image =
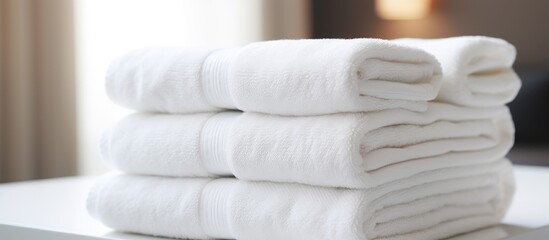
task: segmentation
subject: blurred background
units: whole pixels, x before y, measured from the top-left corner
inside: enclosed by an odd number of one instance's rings
[[[148,46],[238,46],[254,41],[287,38],[350,38],[369,37],[390,39],[404,37],[434,38],[461,35],[486,35],[505,39],[517,47],[518,54],[515,68],[523,80],[523,87],[516,100],[510,105],[517,128],[517,144],[510,154],[511,161],[521,164],[549,165],[549,48],[548,13],[549,1],[542,0],[515,1],[511,0],[251,0],[0,0],[0,182],[4,182],[87,174],[97,174],[105,171],[98,152],[98,139],[103,128],[125,114],[125,110],[110,103],[104,91],[104,75],[109,62],[118,55],[133,49]]]

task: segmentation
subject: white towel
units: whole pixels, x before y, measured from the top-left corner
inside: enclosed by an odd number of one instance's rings
[[[88,199],[88,212],[106,225],[118,230],[171,237],[200,239],[209,238],[224,238],[244,240],[324,240],[343,239],[348,240],[385,239],[390,240],[439,239],[497,224],[502,218],[509,204],[514,188],[509,161],[504,159],[493,163],[474,166],[449,168],[425,173],[368,190],[357,190],[317,187],[295,184],[260,182],[249,182],[235,179],[169,178],[123,175],[106,178],[93,188]]]
[[[234,112],[182,115],[135,114],[127,117],[104,133],[101,142],[101,152],[104,160],[113,167],[128,173],[184,177],[234,176],[240,179],[282,182],[293,182],[323,186],[358,188],[367,188],[433,169],[493,161],[505,156],[513,143],[514,128],[507,107],[481,108],[462,107],[441,103],[430,103],[427,111],[423,113],[397,109],[376,112],[299,117],[289,117],[249,113]]]
[[[478,231],[469,232],[447,239],[448,240],[501,240],[505,239],[510,236],[509,235],[506,230],[499,226],[492,226],[494,227],[489,227],[484,229],[476,230]]]
[[[504,105],[514,99],[520,89],[521,83],[519,78],[511,67],[515,59],[516,51],[513,45],[501,39],[479,36],[464,36],[451,38],[424,40],[426,39],[398,39],[393,42],[420,48],[434,55],[440,61],[443,71],[443,81],[437,101],[452,103],[469,106],[479,106],[483,107]]]
[[[425,102],[436,97],[441,81],[441,70],[439,64],[433,56],[421,50],[377,39],[326,40],[282,40],[252,43],[241,48],[214,50],[194,50],[182,48],[157,48],[136,50],[114,61],[107,74],[106,87],[108,94],[113,101],[127,107],[142,111],[185,113],[212,111],[223,109],[237,109],[248,111],[287,115],[312,115],[342,112],[354,112],[398,108],[422,111],[427,107]]]

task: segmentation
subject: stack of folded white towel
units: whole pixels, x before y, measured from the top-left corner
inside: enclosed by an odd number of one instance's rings
[[[195,50],[175,48],[137,50],[114,61],[107,75],[107,92],[114,102],[142,112],[130,115],[105,131],[101,141],[101,151],[104,159],[110,166],[126,173],[106,175],[89,193],[88,206],[89,214],[116,230],[179,238],[274,239],[316,240],[323,239],[438,239],[453,236],[499,223],[510,203],[514,188],[510,162],[504,158],[513,143],[514,129],[509,110],[504,105],[514,98],[520,87],[520,80],[511,68],[515,55],[515,48],[503,40],[484,37],[458,37],[432,40],[402,39],[390,41],[373,39],[335,40],[285,40],[253,43],[240,48]]]

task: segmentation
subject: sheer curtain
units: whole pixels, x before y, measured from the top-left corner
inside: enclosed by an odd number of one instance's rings
[[[73,25],[73,5],[71,0],[50,0],[46,1],[28,0],[0,0],[0,182],[23,180],[71,175],[76,173],[75,97]]]
[[[148,46],[209,46],[224,47],[237,46],[253,41],[283,38],[309,38],[309,0],[76,0],[76,18],[78,90],[78,145],[79,173],[86,174],[98,173],[106,170],[101,162],[97,147],[102,129],[128,112],[110,103],[104,92],[103,82],[106,69],[110,61],[117,56],[132,49]]]

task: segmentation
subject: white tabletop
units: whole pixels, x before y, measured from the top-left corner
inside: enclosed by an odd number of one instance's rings
[[[107,239],[140,239],[144,240],[163,239],[139,235],[115,232],[89,217],[85,209],[85,200],[87,191],[97,177],[70,177],[47,180],[43,180],[4,184],[0,184],[0,239]],[[517,184],[517,190],[513,204],[504,222],[512,225],[505,228],[512,228],[518,226],[533,228],[549,224],[549,168],[528,166],[515,166],[515,173]]]
[[[527,166],[515,166],[514,170],[517,186],[516,192],[510,209],[504,220],[504,223],[534,228],[549,224],[549,167]]]
[[[83,239],[114,239],[151,240],[166,239],[139,235],[116,232],[102,225],[87,214],[85,207],[85,203],[88,190],[97,177],[69,177],[4,184],[0,184],[0,239],[50,239],[61,240],[65,239],[78,240]]]

